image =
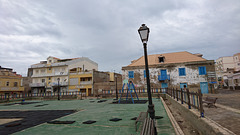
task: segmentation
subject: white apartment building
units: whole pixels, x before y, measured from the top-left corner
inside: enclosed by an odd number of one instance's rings
[[[32,70],[33,68],[33,73],[31,77],[32,78],[32,82],[30,85],[31,88],[33,93],[55,92],[57,92],[58,84],[60,87],[60,91],[62,92],[66,92],[68,91],[69,81],[69,71],[72,69],[77,68],[84,71],[89,70],[98,70],[98,64],[95,62],[86,57],[67,59],[60,59],[55,57],[49,56],[46,61],[41,61],[41,62],[37,64],[31,65]]]
[[[217,59],[215,64],[216,72],[218,80],[218,84],[221,86],[226,86],[231,87],[235,88],[233,87],[240,86],[240,53],[236,53],[238,54],[234,54],[233,56],[221,57]]]

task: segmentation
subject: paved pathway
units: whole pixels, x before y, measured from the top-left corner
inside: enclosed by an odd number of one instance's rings
[[[207,117],[215,121],[224,127],[230,130],[236,134],[238,134],[240,135],[240,90],[238,91],[223,90],[219,90],[219,93],[217,94],[205,94],[204,97],[208,96],[212,97],[216,97],[218,98],[217,103],[217,108],[208,108],[208,107],[204,105],[205,115]]]

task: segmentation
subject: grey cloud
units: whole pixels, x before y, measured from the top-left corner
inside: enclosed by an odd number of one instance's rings
[[[119,72],[122,66],[129,65],[131,60],[139,58],[143,55],[143,48],[137,30],[142,23],[146,23],[151,29],[148,47],[148,54],[157,53],[164,53],[182,51],[188,51],[194,53],[203,53],[205,58],[210,59],[215,59],[223,55],[230,55],[239,52],[238,48],[240,41],[240,2],[237,0],[224,0],[220,1],[216,0],[208,1],[203,0],[197,1],[174,1],[176,0],[164,1],[153,0],[147,1],[132,0],[120,1],[105,0],[97,1],[69,0],[68,1],[56,0],[52,1],[46,0],[24,0],[20,2],[14,1],[0,4],[0,9],[5,12],[0,12],[0,17],[5,19],[0,19],[0,25],[5,27],[0,27],[0,46],[6,52],[0,52],[0,64],[11,65],[7,61],[9,56],[12,62],[14,57],[18,57],[15,65],[16,71],[23,72],[24,69],[19,66],[29,66],[35,62],[46,59],[50,55],[61,58],[68,58],[85,56],[97,62],[100,70],[116,71]],[[19,65],[24,59],[28,59],[29,62]]]

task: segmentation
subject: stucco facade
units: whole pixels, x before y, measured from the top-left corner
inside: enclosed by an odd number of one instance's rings
[[[70,72],[68,72],[72,69],[77,68],[82,71],[83,70],[94,70],[92,69],[98,70],[98,64],[94,62],[88,58],[84,57],[79,58],[67,59],[60,59],[51,56],[47,58],[47,61],[41,61],[40,63],[32,65],[31,68],[33,71],[32,77],[31,75],[32,83],[31,82],[30,86],[32,89],[33,93],[35,93],[56,92],[58,88],[58,78],[59,80],[59,84],[61,93],[62,92],[68,92],[69,80]]]
[[[182,61],[180,62],[176,60],[176,63],[174,63],[174,57],[180,55],[181,55],[182,58],[185,54],[188,57],[200,57],[203,55],[196,55],[186,52],[180,52],[178,53],[170,53],[166,55],[165,56],[165,61],[160,63],[161,62],[155,61],[155,63],[150,63],[149,66],[150,79],[151,87],[154,88],[162,88],[167,87],[182,88],[185,84],[190,90],[204,89],[206,90],[201,90],[206,93],[211,92],[211,88],[212,89],[210,84],[215,83],[216,79],[214,76],[215,74],[214,60],[198,59],[191,59],[187,61]],[[130,66],[122,67],[123,77],[123,79],[125,79],[133,81],[136,87],[139,88],[146,88],[146,83],[145,66],[143,65],[139,65],[131,66],[131,63]],[[198,70],[200,70],[204,69],[203,73],[202,73]],[[171,63],[170,61],[169,63],[168,59],[172,59]],[[136,61],[132,61],[136,63],[139,59]],[[132,74],[133,72],[133,76],[128,74]],[[202,85],[207,85],[207,88],[206,86]],[[161,55],[164,56],[164,54]]]
[[[22,76],[18,74],[15,73],[17,72],[13,72],[13,70],[9,68],[4,68],[0,66],[0,94],[8,95],[12,94],[10,95],[18,94],[22,93],[24,91],[24,87],[22,85]]]

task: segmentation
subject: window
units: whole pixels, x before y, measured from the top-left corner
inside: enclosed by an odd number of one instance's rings
[[[9,86],[9,82],[6,82],[6,86]]]
[[[129,71],[129,78],[134,78],[134,71]]]
[[[51,70],[51,68],[48,69]]]
[[[51,80],[50,76],[49,79],[50,80]]]
[[[144,78],[146,78],[146,71],[144,69]],[[149,74],[150,76],[150,71]]]
[[[205,66],[201,66],[200,68],[199,66],[199,75],[206,75],[206,67]]]
[[[162,63],[164,63],[165,57],[163,56],[159,56],[161,57],[157,57],[159,58],[159,62]]]
[[[16,82],[14,82],[14,87],[17,87],[18,85],[18,83]]]
[[[45,69],[41,69],[41,73],[45,73]]]
[[[45,83],[45,79],[42,79],[42,83]]]
[[[36,70],[36,74],[40,73],[39,72],[39,70]]]
[[[179,76],[186,76],[185,68],[179,68]]]

